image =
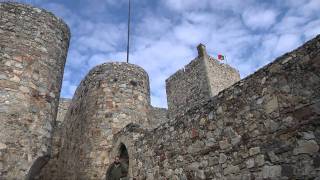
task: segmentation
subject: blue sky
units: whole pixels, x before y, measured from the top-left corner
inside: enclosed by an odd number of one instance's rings
[[[131,63],[138,64],[149,73],[151,89],[151,101],[154,106],[166,107],[165,79],[196,57],[196,46],[200,43],[205,43],[208,53],[214,56],[220,53],[225,55],[229,64],[239,70],[242,78],[252,73],[284,53],[294,49],[320,33],[320,0],[197,0],[132,0],[132,14]],[[62,97],[72,97],[75,89],[91,68],[101,63],[113,61],[126,61],[127,0],[19,0],[23,2],[33,4],[51,11],[63,19],[69,25],[72,35],[64,76],[62,92]]]

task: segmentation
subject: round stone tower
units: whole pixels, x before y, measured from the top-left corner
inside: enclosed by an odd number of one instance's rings
[[[124,63],[107,63],[96,67],[92,70],[88,74],[77,89],[64,121],[65,131],[62,136],[60,155],[58,159],[58,167],[60,167],[58,179],[101,179],[104,177],[110,162],[109,158],[114,136],[120,130],[130,123],[136,123],[146,127],[148,126],[148,114],[150,103],[149,79],[147,73],[141,68],[135,65]]]
[[[34,166],[36,167],[45,163],[49,156],[51,145],[51,132],[55,122],[64,68],[69,42],[70,33],[66,24],[52,14],[42,9],[34,8],[28,5],[7,2],[5,3],[0,3],[0,122],[0,179],[24,179],[35,162],[41,163]]]

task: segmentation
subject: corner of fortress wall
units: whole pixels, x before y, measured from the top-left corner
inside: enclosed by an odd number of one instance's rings
[[[131,178],[142,179],[257,179],[312,179],[320,176],[318,161],[320,157],[320,128],[319,124],[320,116],[320,35],[299,48],[278,58],[272,63],[264,67],[253,74],[222,91],[216,96],[194,106],[174,120],[161,125],[151,131],[142,131],[137,128],[126,127],[114,138],[113,156],[119,154],[118,145],[122,142],[127,143],[130,159],[129,172],[133,172]]]
[[[69,28],[62,20],[57,18],[52,14],[42,9],[34,8],[30,6],[17,3],[7,2],[0,4],[0,105],[0,117],[1,121],[0,128],[0,179],[13,179],[26,177],[28,173],[33,173],[32,164],[50,156],[51,146],[52,130],[55,124],[55,120],[57,112],[64,67],[66,59],[70,36]]]

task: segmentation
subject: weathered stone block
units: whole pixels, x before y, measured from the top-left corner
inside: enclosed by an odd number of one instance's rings
[[[240,170],[238,166],[230,165],[228,166],[226,166],[228,167],[224,169],[224,175],[233,174],[238,173]]]
[[[297,145],[298,146],[294,149],[294,153],[295,155],[300,154],[313,154],[318,152],[319,150],[319,146],[316,141],[312,140],[298,140]]]
[[[252,147],[254,148],[250,148],[249,151],[250,156],[252,156],[260,153],[260,147]]]
[[[253,168],[254,166],[255,161],[253,160],[255,159],[251,158],[247,160],[246,163],[247,168]]]
[[[225,154],[221,153],[219,159],[219,163],[222,164],[226,162],[227,158],[227,156]]]
[[[263,178],[276,178],[281,176],[281,166],[275,165],[276,166],[271,166],[265,165],[267,166],[264,166],[262,170],[262,174]]]

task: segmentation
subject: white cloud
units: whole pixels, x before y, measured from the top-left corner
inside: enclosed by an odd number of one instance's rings
[[[94,54],[88,61],[88,65],[89,69],[91,69],[98,65],[102,64],[106,62],[108,62],[108,60],[106,60],[107,55],[105,54]]]
[[[168,8],[177,12],[186,14],[191,13],[188,11],[192,11],[207,10],[226,10],[236,12],[240,12],[242,11],[244,6],[249,6],[253,5],[252,0],[236,0],[238,1],[232,0],[200,0],[202,1],[196,0],[162,0],[163,4]]]
[[[151,95],[152,105],[155,107],[160,107],[167,108],[167,99],[165,98],[166,99],[162,98],[167,96],[165,95],[167,94],[162,94],[161,96],[157,96]]]
[[[152,105],[166,107],[165,79],[196,57],[197,52],[196,47],[200,42],[206,44],[209,55],[215,55],[219,53],[226,55],[229,64],[240,70],[241,76],[245,77],[283,53],[289,51],[320,32],[320,22],[318,16],[319,0],[303,0],[299,1],[293,0],[274,1],[274,4],[252,0],[164,0],[158,1],[140,0],[134,2],[134,16],[132,24],[131,49],[130,62],[141,66],[148,72],[150,79]],[[126,43],[126,16],[127,0],[79,0],[80,9],[68,8],[60,4],[49,2],[46,6],[53,10],[68,23],[72,31],[72,40],[65,72],[62,96],[71,97],[75,88],[81,79],[90,69],[99,64],[111,61],[125,61],[126,55],[125,49]],[[114,14],[118,10],[122,13]]]
[[[70,68],[76,68],[74,69],[84,68],[84,67],[86,64],[87,58],[88,60],[88,55],[86,54],[84,54],[76,50],[77,49],[70,48],[70,52],[69,50],[68,55],[67,67]]]
[[[306,17],[312,16],[315,12],[317,14],[319,13],[320,5],[320,1],[318,0],[310,0],[308,1],[310,2],[306,3],[300,7],[299,8],[299,12],[305,16]],[[319,15],[318,16],[319,18]]]
[[[252,9],[245,11],[242,15],[243,22],[244,22],[247,27],[254,30],[259,29],[267,29],[273,25],[276,21],[277,16],[278,14],[275,10],[269,9],[266,10],[262,9]]]
[[[238,13],[242,12],[244,8],[252,6],[253,4],[252,0],[242,0],[238,1],[232,0],[206,0],[209,2],[210,6],[212,9],[223,10],[232,11]]]
[[[163,0],[164,4],[169,8],[173,10],[180,11],[182,11],[192,9],[201,9],[206,7],[207,5],[207,1],[205,0],[202,1],[196,0]]]
[[[275,45],[275,49],[274,53],[278,55],[280,55],[286,52],[293,50],[293,49],[299,47],[297,46],[301,44],[301,39],[300,35],[294,34],[283,34],[285,35],[281,35],[276,46]]]
[[[86,8],[80,13],[90,16],[99,14],[100,15],[109,10],[107,9],[118,7],[129,1],[127,0],[85,0],[81,3],[85,4]],[[94,9],[94,15],[92,12]]]
[[[126,34],[125,27],[123,24],[115,25],[116,24],[102,23],[97,23],[93,25],[95,26],[93,30],[87,32],[88,34],[79,37],[76,41],[77,45],[82,47],[83,48],[88,48],[89,50],[98,51],[108,52],[116,50],[117,46],[120,42],[125,42],[126,38]]]
[[[309,39],[312,38],[319,34],[320,34],[320,20],[318,19],[315,20],[310,22],[305,26],[304,30],[304,34],[308,40]]]
[[[199,25],[191,24],[187,22],[184,22],[184,23],[177,26],[176,26],[173,31],[175,39],[176,38],[181,42],[187,45],[194,46],[195,46],[200,43],[205,41],[207,37],[208,37],[210,33],[209,31],[210,31],[208,27]]]
[[[290,15],[283,17],[283,18],[279,23],[275,25],[274,30],[279,33],[302,33],[300,32],[304,29],[302,28],[301,27],[306,23],[306,19],[302,17],[295,15]]]
[[[191,48],[183,44],[180,44],[173,41],[162,40],[155,42],[150,46],[144,49],[137,50],[133,55],[132,59],[133,59],[135,63],[139,64],[148,70],[153,70],[165,69],[166,71],[171,73],[173,71],[178,67],[182,67],[185,63],[191,60],[192,59],[185,59],[189,57],[194,54],[193,53]],[[153,71],[149,72],[153,75]]]
[[[272,60],[272,58],[274,54],[273,52],[275,48],[278,44],[279,38],[277,35],[273,34],[268,34],[270,35],[267,35],[260,40],[262,41],[261,50],[259,52],[259,57],[263,59]]]
[[[154,40],[159,38],[164,34],[168,32],[168,31],[173,25],[170,19],[163,17],[158,17],[151,14],[147,14],[145,18],[143,18],[141,22],[137,24],[137,27],[135,28],[135,32],[143,34],[144,37],[150,39]],[[136,44],[134,45],[138,45],[140,44]]]
[[[78,86],[73,84],[69,81],[63,81],[62,88],[61,97],[67,97],[69,98],[73,96],[75,91],[77,87]]]

